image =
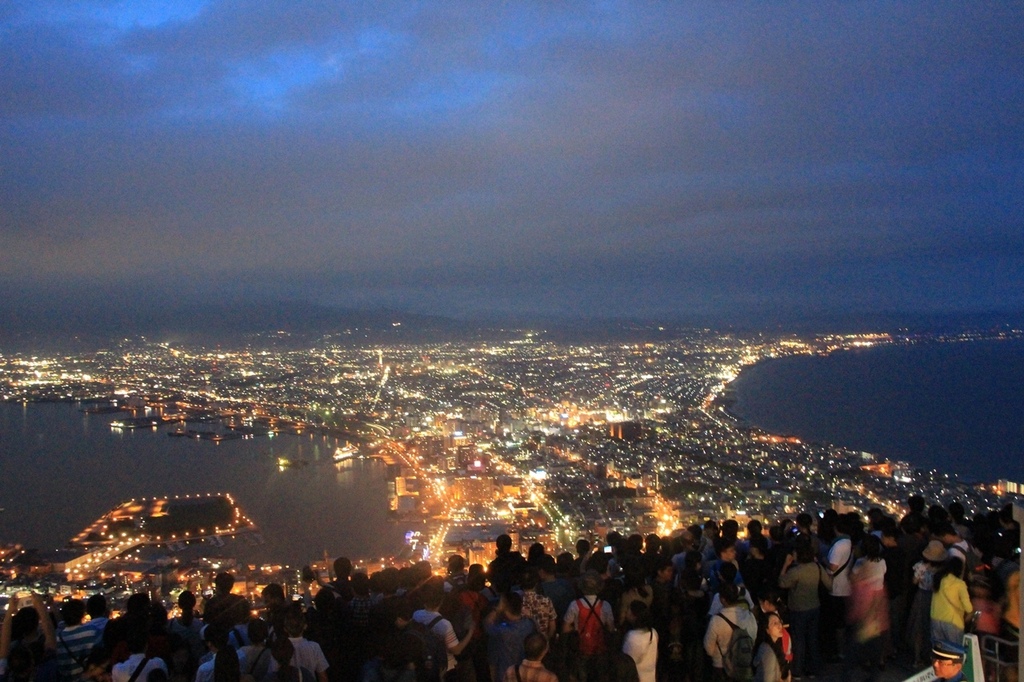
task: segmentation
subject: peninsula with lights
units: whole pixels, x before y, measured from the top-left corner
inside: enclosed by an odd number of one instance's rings
[[[55,591],[95,583],[118,592],[121,582],[175,584],[202,582],[210,566],[245,564],[258,582],[278,573],[285,584],[298,579],[287,565],[327,566],[325,545],[336,540],[322,523],[330,513],[292,518],[264,500],[292,500],[292,508],[339,509],[355,480],[378,497],[360,510],[379,509],[381,520],[374,533],[394,532],[393,546],[351,552],[355,564],[376,570],[422,557],[436,565],[455,552],[478,564],[491,560],[496,536],[508,533],[521,552],[537,542],[552,552],[566,551],[580,538],[601,539],[611,532],[668,535],[709,518],[770,521],[808,510],[881,511],[895,515],[908,495],[959,500],[972,512],[1020,500],[1022,485],[1010,476],[976,481],[832,443],[814,442],[748,425],[732,413],[734,380],[754,363],[800,355],[821,356],[869,347],[1021,342],[1024,330],[1004,329],[925,335],[882,333],[796,335],[651,328],[635,332],[642,340],[566,343],[534,330],[510,330],[490,340],[412,343],[404,339],[354,343],[329,335],[296,341],[290,349],[277,348],[282,336],[254,337],[239,349],[126,339],[94,353],[46,356],[14,353],[0,357],[0,400],[21,405],[10,423],[22,423],[34,403],[67,403],[67,414],[117,433],[127,450],[175,446],[174,467],[208,466],[236,456],[232,492],[166,496],[159,480],[148,485],[159,497],[124,501],[74,535],[66,549],[32,549],[33,538],[9,532],[0,539],[0,594],[29,574]],[[266,437],[221,444],[210,439],[152,437],[191,431],[215,434],[238,432]],[[303,549],[297,556],[275,554],[285,536],[297,538]],[[294,500],[308,488],[319,491],[305,506]]]
[[[172,550],[183,548],[186,543],[205,540],[217,543],[217,539],[259,532],[254,523],[244,515],[230,494],[203,494],[156,498],[132,499],[117,506],[89,525],[69,542],[70,547],[83,550],[81,554],[65,563],[65,572],[71,574],[87,574],[122,555],[141,547],[163,545]]]

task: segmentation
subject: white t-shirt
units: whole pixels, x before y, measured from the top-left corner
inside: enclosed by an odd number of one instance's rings
[[[850,561],[852,549],[852,543],[849,537],[841,537],[834,542],[829,550],[827,559],[830,567],[834,566],[836,571],[842,570],[837,573],[833,573],[833,583],[831,591],[832,596],[847,597],[852,594],[850,579]]]
[[[112,682],[128,682],[145,657],[144,653],[137,653],[131,655],[126,661],[113,665],[111,675]],[[150,672],[156,669],[162,669],[166,674],[167,670],[166,665],[162,659],[154,657],[148,660],[138,676],[136,676],[136,682],[145,682]]]
[[[194,682],[212,682],[214,675],[215,659],[211,659],[198,666],[195,675]]]
[[[652,629],[648,630],[632,629],[624,636],[623,651],[633,659],[636,666],[640,682],[656,682],[656,666],[658,650],[658,633]]]
[[[212,682],[214,678],[214,673],[216,661],[216,655],[198,666],[195,676],[195,682]],[[238,651],[234,651],[239,661],[240,670],[246,673],[244,655]]]
[[[294,648],[294,653],[290,663],[297,668],[306,668],[316,675],[327,670],[329,666],[320,646],[316,643],[301,637],[288,637]],[[278,669],[277,662],[273,660],[268,667],[268,674],[274,672]]]

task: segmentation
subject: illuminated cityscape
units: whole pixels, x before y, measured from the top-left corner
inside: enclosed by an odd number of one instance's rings
[[[560,682],[592,682],[633,670],[641,682],[748,679],[841,679],[925,667],[931,643],[958,645],[972,629],[998,682],[1024,678],[1020,644],[1020,525],[1024,520],[1024,86],[1021,74],[1024,3],[772,3],[174,2],[12,1],[0,11],[0,602],[0,680],[250,682],[392,680],[501,682],[536,682],[517,663],[551,664]],[[543,635],[538,658],[528,654],[524,617]],[[966,679],[982,682],[980,658]]]
[[[776,337],[695,331],[666,341],[570,345],[545,340],[543,332],[522,331],[500,341],[358,346],[325,338],[303,350],[263,349],[258,338],[234,351],[134,340],[84,355],[0,356],[0,397],[9,402],[71,401],[92,414],[114,414],[111,429],[150,429],[216,443],[229,439],[282,438],[315,433],[333,437],[339,444],[332,461],[313,465],[344,468],[354,459],[375,458],[386,464],[388,505],[396,522],[416,528],[404,553],[390,558],[360,557],[367,566],[428,558],[436,567],[451,552],[485,564],[494,553],[493,538],[508,531],[523,550],[537,541],[554,553],[571,547],[579,537],[598,538],[610,532],[669,534],[703,518],[772,519],[827,507],[864,512],[875,505],[894,515],[908,494],[919,493],[931,499],[960,499],[971,508],[993,508],[1020,490],[1011,481],[966,483],[941,472],[916,470],[907,462],[879,460],[872,454],[761,431],[743,424],[729,413],[730,383],[744,367],[763,360],[797,354],[821,354],[878,344],[963,343],[985,337],[974,334],[924,338],[874,334]],[[248,519],[227,491],[201,503],[184,499],[108,500],[112,511],[81,531],[56,560],[38,560],[33,573],[63,572],[71,583],[85,585],[100,579],[152,580],[143,568],[158,560],[138,552],[141,546],[155,547],[170,557],[185,539],[223,548],[223,536],[259,536],[260,519]],[[10,578],[25,573],[17,561],[32,538],[6,538],[5,572]],[[210,560],[200,558],[172,564],[199,580]],[[283,567],[250,567],[265,580],[284,571]],[[281,460],[279,470],[310,463]]]

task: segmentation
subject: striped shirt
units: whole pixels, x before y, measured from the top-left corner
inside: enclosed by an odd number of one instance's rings
[[[86,624],[63,627],[57,634],[57,662],[60,675],[62,680],[72,682],[80,680],[84,671],[84,664],[93,647],[102,640],[102,632]]]

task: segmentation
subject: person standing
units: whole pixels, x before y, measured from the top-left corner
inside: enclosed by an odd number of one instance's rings
[[[911,607],[908,619],[907,632],[908,643],[915,667],[919,667],[926,664],[931,638],[931,604],[936,574],[946,560],[946,550],[939,541],[933,540],[923,549],[921,561],[914,564],[912,580],[917,589]]]
[[[850,534],[850,525],[846,516],[840,516],[836,523],[836,536],[828,550],[826,562],[828,571],[832,579],[832,586],[823,612],[826,616],[822,625],[826,637],[822,642],[825,655],[831,658],[843,658],[842,646],[845,639],[845,631],[847,604],[852,593],[849,569],[853,558],[853,546]]]
[[[145,651],[148,639],[148,632],[143,628],[134,627],[128,630],[126,642],[130,656],[123,662],[114,664],[111,671],[111,682],[127,682],[131,680],[141,680],[145,682],[148,678],[149,674],[156,670],[160,670],[167,676],[168,670],[163,660],[159,658],[152,658],[146,655]]]
[[[965,677],[962,670],[966,651],[959,645],[946,641],[939,640],[933,644],[932,653],[932,668],[937,678],[943,682],[963,682]]]
[[[475,631],[475,625],[460,641],[456,635],[452,623],[441,615],[439,611],[444,597],[443,580],[431,578],[421,587],[420,594],[425,608],[413,612],[413,620],[425,626],[443,641],[447,652],[446,671],[442,678],[449,677],[454,673],[457,662],[456,658],[469,644]]]
[[[822,668],[819,634],[821,605],[819,595],[819,587],[827,591],[832,587],[832,578],[815,560],[815,551],[809,537],[802,536],[797,538],[796,549],[787,556],[778,582],[780,588],[789,590],[788,603],[791,635],[793,642],[793,676],[816,675]]]
[[[79,682],[85,670],[86,659],[93,647],[102,640],[102,632],[83,623],[86,610],[85,603],[79,599],[68,598],[61,603],[60,612],[64,626],[56,632],[57,648],[57,663],[62,682]]]
[[[289,607],[284,619],[284,630],[293,647],[293,653],[291,664],[297,668],[306,668],[314,674],[318,682],[327,682],[327,671],[329,664],[319,644],[304,638],[305,624],[305,618],[300,604],[294,603]],[[274,673],[279,665],[276,660],[269,665],[268,675]]]
[[[622,650],[634,661],[640,682],[655,682],[657,668],[659,641],[658,633],[653,626],[650,609],[643,601],[635,600],[630,605],[626,620],[627,631],[624,638]]]
[[[740,588],[732,582],[724,582],[719,593],[723,607],[720,613],[716,614],[709,619],[703,642],[705,651],[712,661],[713,682],[721,682],[727,679],[743,679],[743,674],[749,679],[749,671],[745,670],[752,664],[752,658],[739,662],[729,658],[738,647],[731,646],[735,631],[742,629],[749,638],[750,649],[745,652],[752,657],[753,641],[756,637],[758,628],[756,619],[739,593]],[[737,666],[744,669],[739,670],[731,669]]]
[[[886,564],[883,558],[881,541],[874,535],[868,535],[863,538],[862,548],[863,556],[856,561],[851,571],[852,594],[848,614],[850,626],[849,631],[850,650],[844,665],[843,680],[851,679],[854,666],[866,666],[869,672],[869,680],[875,680],[882,662],[882,639],[889,629],[888,601],[884,586]]]
[[[614,615],[611,605],[606,601],[598,598],[603,582],[599,574],[588,569],[581,578],[579,586],[584,595],[570,604],[567,610],[562,632],[566,634],[574,632],[578,634],[579,646],[578,654],[573,664],[575,668],[575,677],[578,682],[591,682],[603,678],[608,657],[607,644],[607,634],[614,631]]]
[[[782,646],[783,635],[785,631],[781,618],[778,613],[767,613],[764,630],[760,635],[761,642],[755,655],[754,662],[755,673],[754,682],[788,682],[792,679],[790,666],[786,659]]]
[[[507,670],[517,665],[525,656],[524,644],[526,637],[536,631],[536,625],[532,619],[523,617],[522,613],[523,599],[517,592],[510,592],[501,596],[498,607],[485,617],[485,629],[488,636],[488,657],[492,681],[499,682],[504,679]]]
[[[960,577],[964,569],[963,561],[957,557],[947,559],[943,567],[936,573],[930,611],[932,641],[962,642],[966,622],[970,619],[973,609],[966,582]]]
[[[558,677],[544,666],[542,661],[548,650],[548,639],[538,632],[534,632],[526,637],[523,644],[525,654],[525,658],[519,665],[510,667],[506,672],[502,682],[558,682]]]

